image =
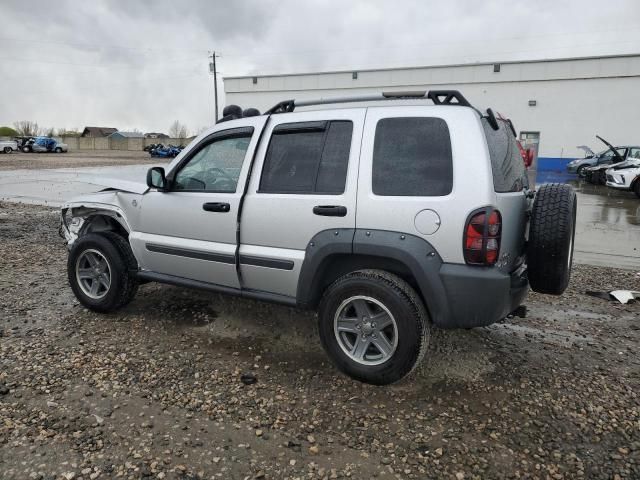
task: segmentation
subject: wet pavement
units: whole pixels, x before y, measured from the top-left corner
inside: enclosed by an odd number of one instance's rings
[[[640,272],[640,199],[631,192],[621,192],[602,186],[591,185],[586,182],[573,179],[568,181],[576,190],[578,198],[578,209],[575,242],[574,261],[578,263],[611,267],[635,269]]]
[[[538,172],[538,183],[562,182],[571,184],[576,190],[578,198],[578,209],[574,259],[576,263],[640,270],[640,200],[632,192],[621,192],[577,180],[576,176],[562,173]],[[57,207],[75,196],[100,190],[109,185],[109,179],[136,181],[144,184],[147,171],[151,164],[99,167],[87,167],[44,169],[25,169],[0,171],[0,200],[53,206]]]
[[[73,197],[102,190],[110,185],[110,180],[123,180],[146,184],[146,173],[152,164],[132,165],[97,167],[64,168],[39,170],[27,169],[0,171],[0,200],[58,207]],[[166,166],[166,163],[158,162],[157,166]]]

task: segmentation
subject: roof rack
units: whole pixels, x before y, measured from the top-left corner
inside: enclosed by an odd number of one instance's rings
[[[381,94],[345,97],[331,98],[312,100],[305,100],[297,101],[293,99],[281,102],[265,112],[265,114],[272,114],[293,112],[296,107],[303,107],[317,105],[348,103],[390,100],[429,99],[436,105],[445,105],[473,107],[459,91],[455,90],[434,90],[428,91],[404,91],[382,92]]]

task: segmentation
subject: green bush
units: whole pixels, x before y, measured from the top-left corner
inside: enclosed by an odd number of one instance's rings
[[[0,136],[7,136],[11,137],[19,135],[18,134],[18,132],[14,129],[10,127],[5,126],[1,126],[3,127],[0,127]]]

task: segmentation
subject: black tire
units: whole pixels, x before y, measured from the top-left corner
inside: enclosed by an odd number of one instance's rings
[[[586,165],[579,166],[576,172],[578,176],[579,177],[583,177],[584,170],[586,167]]]
[[[408,375],[419,364],[426,350],[430,334],[428,315],[420,298],[409,284],[395,275],[379,270],[364,270],[350,273],[336,280],[325,292],[319,307],[319,331],[322,344],[331,359],[339,370],[357,380],[376,385],[386,385],[397,381]],[[357,296],[363,296],[371,298],[384,305],[394,318],[397,329],[397,346],[388,359],[377,365],[365,365],[354,360],[343,351],[334,329],[334,321],[340,307],[346,300]]]
[[[135,271],[137,270],[137,263],[129,244],[125,238],[113,232],[89,233],[76,240],[69,254],[67,265],[69,283],[76,297],[82,305],[93,311],[105,313],[114,311],[129,303],[135,297],[139,284]],[[89,249],[97,251],[108,260],[111,276],[110,288],[101,299],[95,299],[87,295],[80,286],[76,273],[76,265],[81,254]]]
[[[56,153],[62,153],[62,149],[60,147],[56,147],[54,151]]]
[[[640,197],[640,179],[637,179],[635,182],[633,189],[634,192],[639,199]]]
[[[4,147],[4,150],[3,150],[5,154],[9,154],[12,153],[12,148],[10,147]]]
[[[27,146],[26,146],[22,148],[22,151],[25,153],[29,153],[31,152],[31,148]]]
[[[528,276],[531,288],[536,292],[548,294],[559,295],[565,291],[568,285],[571,273],[574,245],[577,204],[576,196],[572,187],[566,184],[544,184],[537,191],[531,215],[527,250],[528,266]]]

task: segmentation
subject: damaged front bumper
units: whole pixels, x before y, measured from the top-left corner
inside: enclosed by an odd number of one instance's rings
[[[71,209],[70,207],[63,207],[61,211],[59,234],[65,241],[69,249],[78,237],[85,222],[85,218],[78,216],[72,216]]]

